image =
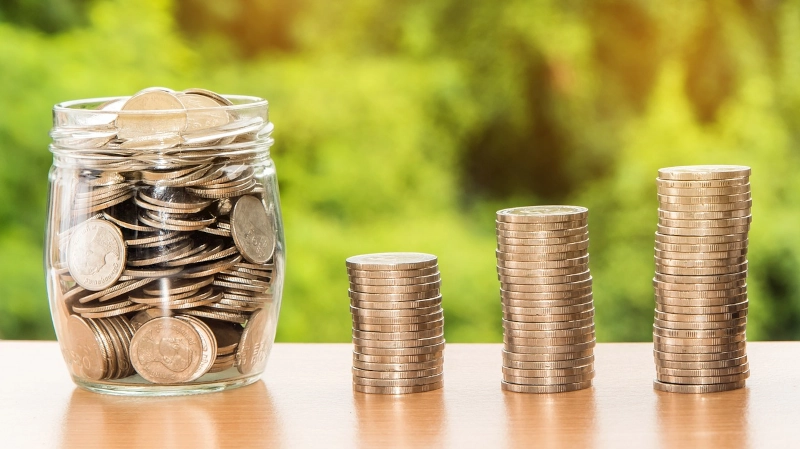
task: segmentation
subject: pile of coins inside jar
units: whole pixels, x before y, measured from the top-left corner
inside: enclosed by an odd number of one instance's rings
[[[532,206],[506,209],[496,212],[496,228],[498,247],[496,252],[498,276],[500,280],[504,335],[502,378],[502,388],[508,391],[528,393],[554,393],[578,390],[590,387],[594,378],[593,351],[595,344],[594,312],[592,292],[592,279],[588,265],[588,210],[582,207],[568,206]]]
[[[656,370],[655,389],[680,393],[705,393],[743,388],[750,372],[747,360],[745,332],[748,307],[747,286],[747,263],[748,235],[751,219],[750,168],[743,166],[685,166],[660,169],[658,178],[659,220],[655,241],[656,271],[654,281],[656,306],[653,333]]]
[[[49,256],[56,280],[56,309],[66,317],[58,338],[65,342],[65,357],[75,376],[93,381],[125,378],[136,373],[151,383],[176,384],[194,381],[203,375],[235,368],[244,375],[262,371],[268,349],[264,345],[275,274],[276,229],[275,207],[249,150],[259,141],[266,117],[242,117],[224,107],[233,105],[228,99],[200,88],[177,92],[162,88],[150,88],[128,98],[116,99],[97,105],[96,110],[109,112],[108,116],[92,116],[94,122],[76,128],[64,127],[54,129],[55,177],[74,180],[55,183],[55,199],[70,210],[51,208],[51,238],[55,243]]]
[[[433,255],[421,253],[377,253],[350,257],[345,260],[349,277],[354,349],[352,373],[354,389],[359,392],[383,394],[404,394],[430,391],[443,387],[443,357],[444,347],[442,297],[440,291],[440,277],[437,258]]]

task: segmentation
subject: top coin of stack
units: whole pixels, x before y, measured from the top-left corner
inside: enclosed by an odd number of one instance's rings
[[[746,278],[747,268],[748,233],[751,220],[750,168],[743,166],[710,165],[660,168],[658,180],[659,220],[655,243],[656,274],[654,280],[656,305],[654,324],[654,353],[657,372],[654,388],[662,391],[684,393],[706,393],[742,388],[749,375],[745,334],[748,305]]]
[[[503,314],[504,339],[502,388],[509,391],[531,393],[551,393],[571,391],[590,387],[594,376],[593,349],[595,344],[592,281],[588,265],[588,211],[585,207],[567,206],[534,206],[498,210],[496,223],[498,243],[497,259]]]
[[[379,253],[347,257],[346,264],[349,277],[354,349],[353,360],[353,375],[354,389],[360,392],[386,394],[402,394],[430,391],[443,387],[443,354],[445,342],[443,334],[443,311],[441,306],[440,281],[437,258],[433,255],[421,253]]]

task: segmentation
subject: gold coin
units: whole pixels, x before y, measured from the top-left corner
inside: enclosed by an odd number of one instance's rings
[[[726,383],[734,383],[743,381],[749,378],[750,373],[748,369],[747,371],[737,374],[722,376],[692,377],[682,377],[666,375],[659,373],[656,375],[659,382],[666,383],[697,385],[714,385]]]
[[[698,394],[720,392],[738,389],[745,387],[745,380],[728,383],[718,384],[692,385],[678,384],[664,383],[654,379],[653,386],[655,390],[672,393]]]
[[[195,328],[188,323],[178,319],[169,317],[162,317],[150,320],[139,328],[134,335],[131,344],[131,361],[137,373],[150,382],[157,384],[192,382],[199,368],[204,362],[203,353],[203,347],[200,336]]]
[[[382,371],[366,370],[354,367],[352,369],[352,374],[359,379],[401,380],[416,378],[424,378],[440,375],[444,372],[442,367],[437,367],[426,369],[406,371]]]
[[[749,177],[751,173],[751,167],[734,165],[694,165],[692,166],[679,166],[663,168],[659,169],[658,174],[659,178],[663,180],[695,181],[718,180],[726,180],[745,177]]]
[[[353,285],[376,286],[396,286],[419,285],[427,285],[427,284],[440,281],[440,275],[437,271],[436,273],[429,275],[418,277],[392,278],[376,278],[350,277],[350,284]]]
[[[354,383],[353,386],[354,390],[358,392],[370,394],[380,394],[395,395],[419,393],[441,389],[444,385],[443,380],[438,382],[422,385],[399,387],[401,386],[393,386],[389,387],[383,386],[366,386]]]
[[[512,359],[515,357],[507,357],[505,351],[503,351],[503,366],[510,368],[524,370],[562,370],[589,366],[593,366],[594,356],[591,355],[580,358],[557,361],[527,361],[516,359]]]
[[[434,255],[423,253],[398,252],[394,253],[378,253],[353,256],[346,259],[346,266],[351,269],[360,270],[374,270],[378,271],[393,270],[415,270],[428,268],[437,265],[438,259]]]
[[[503,390],[511,392],[520,393],[549,394],[568,392],[580,390],[592,387],[592,380],[588,380],[583,382],[566,384],[540,385],[524,385],[509,383],[505,381],[501,381],[501,386]]]

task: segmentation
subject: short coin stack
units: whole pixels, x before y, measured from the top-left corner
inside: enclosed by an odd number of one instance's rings
[[[445,342],[443,334],[443,311],[441,306],[440,279],[437,256],[421,253],[380,253],[349,257],[346,262],[349,277],[354,349],[353,360],[353,377],[354,389],[359,392],[383,394],[404,394],[430,391],[443,387],[443,355]]]
[[[503,313],[504,340],[502,388],[508,391],[528,393],[554,393],[578,390],[590,387],[594,376],[593,351],[595,344],[594,312],[592,292],[592,280],[588,265],[588,209],[576,206],[533,206],[498,210],[496,222],[498,245],[496,252]]]
[[[751,220],[750,168],[743,166],[687,166],[660,169],[658,178],[659,222],[655,242],[656,273],[654,281],[656,305],[653,333],[656,370],[655,389],[668,392],[685,393],[709,393],[742,388],[749,375],[745,335],[748,304],[746,279],[749,224]]]

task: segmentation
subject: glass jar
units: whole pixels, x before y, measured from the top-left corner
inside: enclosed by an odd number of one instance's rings
[[[198,88],[179,92],[153,87],[128,97],[71,101],[55,105],[51,150],[54,156],[51,170],[45,252],[46,278],[53,322],[65,361],[75,383],[92,391],[117,394],[174,395],[215,391],[254,383],[263,371],[276,333],[284,277],[285,247],[275,167],[268,152],[272,141],[267,100],[244,96],[222,96]]]

